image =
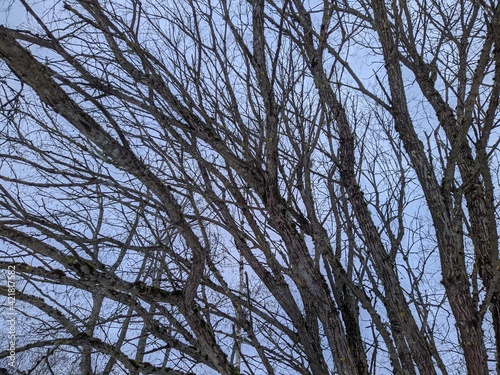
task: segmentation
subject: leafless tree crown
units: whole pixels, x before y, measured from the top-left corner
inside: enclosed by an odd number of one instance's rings
[[[224,374],[405,374],[500,374],[500,273],[498,228],[500,51],[500,3],[486,0],[221,1],[81,0],[34,2],[15,0],[2,2],[8,24],[0,26],[0,260],[3,286],[8,271],[15,268],[16,370],[31,374]],[[7,368],[8,348],[1,346],[0,364]],[[9,288],[0,291],[7,298]]]

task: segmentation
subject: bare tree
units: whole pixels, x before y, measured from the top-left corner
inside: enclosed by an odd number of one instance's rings
[[[31,4],[21,0],[28,22],[0,27],[1,93],[0,235],[4,245],[0,261],[1,269],[16,268],[17,354],[33,360],[17,362],[19,369],[31,373],[128,374],[371,374],[382,373],[409,374],[500,373],[500,309],[498,235],[498,198],[494,191],[499,182],[500,4],[482,1],[282,1],[74,1]],[[10,355],[4,347],[0,358]]]

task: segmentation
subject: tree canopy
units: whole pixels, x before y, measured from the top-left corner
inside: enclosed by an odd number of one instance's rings
[[[97,0],[34,2],[16,0],[3,3],[8,22],[0,27],[0,264],[4,285],[15,269],[15,367],[5,362],[12,353],[5,345],[0,351],[2,366],[28,374],[333,374],[475,374],[500,373],[499,196],[500,3],[486,0],[218,1]],[[8,298],[9,287],[0,290]]]

